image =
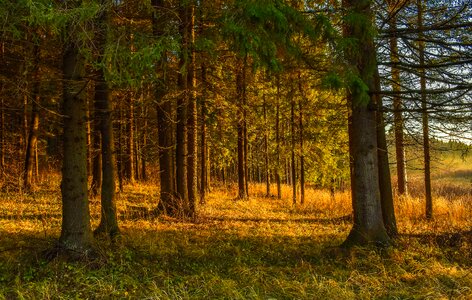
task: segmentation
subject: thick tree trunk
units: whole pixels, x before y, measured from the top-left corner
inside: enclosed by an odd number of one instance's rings
[[[85,100],[86,83],[84,79],[85,71],[85,60],[79,52],[78,46],[73,43],[69,43],[64,51],[63,64],[64,81],[63,86],[63,112],[64,116],[63,157],[61,190],[62,196],[62,226],[59,247],[68,251],[86,256],[90,254],[93,248],[93,237],[90,223],[89,204],[87,194],[87,166]]]
[[[388,245],[390,241],[383,223],[378,174],[377,143],[375,108],[375,103],[367,91],[360,91],[354,86],[348,93],[348,102],[351,109],[350,138],[350,150],[352,169],[351,183],[354,219],[353,227],[343,246],[362,245],[373,243],[379,245]],[[376,55],[372,35],[365,28],[366,23],[373,27],[371,4],[371,0],[343,0],[343,5],[348,14],[355,15],[357,20],[346,18],[344,32],[345,38],[353,38],[358,40],[357,46],[346,49],[346,58],[353,69],[360,77],[370,90],[374,90],[374,73],[376,66]],[[362,23],[357,19],[363,19]]]
[[[37,144],[38,133],[39,127],[39,115],[38,106],[40,99],[40,71],[39,67],[40,57],[40,49],[39,45],[35,45],[33,51],[34,59],[33,68],[32,73],[33,71],[32,81],[32,106],[31,119],[28,136],[25,155],[25,160],[24,179],[23,183],[25,190],[30,190],[33,186],[33,163],[35,160],[35,152]]]
[[[398,195],[404,195],[407,193],[407,187],[406,166],[403,129],[404,125],[403,116],[401,111],[403,107],[402,100],[398,93],[400,90],[400,70],[393,64],[391,69],[392,77],[392,90],[398,94],[393,95],[394,121],[395,147],[396,153],[397,178],[398,184]],[[390,55],[392,63],[399,63],[398,44],[397,38],[394,34],[390,39]],[[396,1],[390,1],[389,8],[391,16],[389,20],[389,29],[395,32],[397,27],[396,22],[397,22],[396,13]]]
[[[433,216],[433,207],[431,187],[430,153],[429,136],[429,118],[427,108],[426,81],[424,65],[425,63],[425,45],[423,33],[423,0],[417,0],[418,14],[419,43],[418,47],[419,55],[419,63],[421,67],[419,71],[420,77],[421,100],[422,112],[423,149],[424,161],[424,173],[425,195],[426,208],[425,213],[426,219],[430,220]]]
[[[389,236],[392,238],[396,237],[398,233],[396,222],[392,189],[390,170],[389,165],[388,150],[386,138],[384,116],[382,111],[383,107],[381,95],[378,93],[374,96],[377,103],[377,112],[376,116],[377,128],[377,137],[378,151],[379,184],[383,219],[385,227]],[[380,92],[381,88],[380,82],[380,78],[378,73],[378,69],[375,70],[375,86],[377,91]]]

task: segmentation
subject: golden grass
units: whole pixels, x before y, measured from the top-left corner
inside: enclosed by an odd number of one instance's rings
[[[194,223],[162,217],[152,219],[139,217],[132,209],[138,206],[149,210],[156,206],[158,191],[154,184],[140,184],[125,187],[125,191],[117,196],[117,202],[122,238],[114,244],[102,239],[96,243],[107,256],[107,263],[99,266],[57,260],[47,263],[42,257],[41,252],[51,246],[60,233],[60,195],[57,176],[48,176],[49,180],[31,194],[4,192],[0,195],[0,299],[111,299],[372,299],[376,298],[391,299],[419,298],[440,299],[472,299],[472,233],[472,200],[466,196],[454,198],[435,197],[435,220],[428,222],[423,218],[424,204],[420,198],[411,196],[396,200],[397,217],[401,234],[394,248],[381,251],[369,248],[357,248],[345,253],[336,248],[345,238],[350,228],[351,199],[348,192],[336,193],[333,199],[327,191],[307,190],[305,206],[292,206],[290,187],[283,186],[283,199],[265,198],[265,186],[253,183],[250,187],[251,198],[246,201],[235,201],[235,188],[214,187],[205,206],[198,207],[199,219]],[[97,226],[99,219],[99,199],[91,199],[92,225]]]

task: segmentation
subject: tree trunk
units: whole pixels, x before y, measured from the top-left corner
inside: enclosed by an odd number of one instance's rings
[[[127,102],[128,106],[126,111],[127,115],[124,121],[126,125],[126,138],[125,136],[126,144],[126,150],[124,168],[124,177],[129,183],[134,184],[135,180],[135,144],[134,115],[134,111],[135,91],[131,91],[127,96]]]
[[[353,227],[343,246],[362,245],[373,243],[384,246],[389,244],[390,240],[383,223],[379,186],[378,171],[375,105],[373,100],[367,91],[361,91],[355,81],[348,91],[348,102],[351,109],[350,138],[350,150],[352,169],[351,183],[354,219]],[[373,36],[365,27],[366,22],[373,26],[371,6],[371,0],[343,0],[343,5],[348,14],[355,15],[357,19],[347,18],[343,29],[345,38],[353,38],[359,40],[354,45],[346,49],[345,55],[355,74],[359,74],[360,78],[370,90],[374,90],[373,76],[376,65],[376,57]],[[363,19],[361,23],[358,18]]]
[[[299,140],[300,154],[300,203],[303,205],[305,201],[305,177],[304,156],[304,138],[303,117],[303,109],[302,98],[299,102],[299,134],[300,142]],[[301,87],[301,80],[300,82],[300,89]]]
[[[248,197],[247,190],[247,177],[246,166],[245,162],[247,161],[245,157],[246,156],[245,149],[245,113],[244,108],[245,86],[244,88],[245,80],[245,71],[244,64],[240,63],[239,64],[236,76],[237,97],[238,103],[238,114],[237,127],[238,145],[237,149],[238,153],[238,199],[245,199]]]
[[[297,199],[297,181],[296,170],[295,149],[295,145],[296,141],[295,136],[295,105],[294,94],[292,90],[290,93],[290,109],[291,115],[290,119],[291,133],[291,173],[292,195],[292,199],[293,205],[296,205]]]
[[[264,127],[264,149],[265,171],[266,193],[266,197],[270,197],[270,177],[269,156],[268,139],[269,131],[269,127],[267,121],[267,110],[266,95],[264,95],[263,98],[263,105]]]
[[[175,202],[175,182],[173,162],[174,158],[173,122],[172,117],[172,103],[164,97],[166,93],[167,79],[166,74],[167,58],[165,55],[158,64],[160,68],[156,70],[161,76],[161,84],[158,83],[155,88],[155,97],[157,104],[158,143],[159,155],[159,166],[160,192],[158,209],[161,213],[172,216],[176,215],[178,207]],[[152,0],[152,4],[154,8],[154,12],[152,21],[153,27],[153,35],[160,38],[164,33],[162,29],[164,24],[159,23],[166,21],[165,14],[164,0]]]
[[[198,142],[197,137],[197,105],[196,82],[195,47],[195,32],[194,28],[195,16],[195,6],[193,2],[186,4],[187,18],[187,33],[189,37],[189,58],[187,79],[188,81],[188,117],[187,121],[188,133],[188,154],[187,158],[188,172],[188,206],[187,217],[194,219],[196,216],[196,205],[198,194],[198,177],[197,156],[198,158],[197,146]]]
[[[39,127],[39,115],[38,106],[40,99],[40,71],[39,67],[40,59],[40,49],[39,45],[35,45],[33,52],[34,57],[32,83],[32,105],[31,120],[29,128],[29,132],[27,142],[25,155],[24,186],[25,190],[30,190],[33,186],[33,164],[35,156],[35,151],[37,144],[38,133]]]
[[[86,83],[84,79],[85,71],[85,60],[79,52],[78,46],[73,43],[69,43],[64,51],[63,62],[63,72],[64,76],[63,89],[63,112],[64,116],[63,157],[61,190],[62,198],[62,225],[59,246],[69,252],[89,256],[93,248],[93,237],[90,224],[89,203],[87,195],[87,167],[86,134],[86,119],[85,115],[86,105],[85,97]]]
[[[183,210],[188,203],[187,149],[187,128],[186,124],[187,120],[187,113],[189,93],[188,86],[188,74],[189,46],[190,39],[189,35],[188,26],[189,18],[187,10],[187,4],[183,3],[180,3],[179,11],[180,19],[179,29],[182,40],[182,46],[179,61],[178,88],[181,93],[177,100],[177,113],[176,136],[176,185],[177,197]]]
[[[388,234],[391,238],[395,238],[398,234],[394,206],[394,201],[392,193],[392,188],[387,145],[385,130],[384,116],[382,110],[383,108],[382,97],[379,92],[374,96],[377,103],[377,112],[376,116],[377,130],[377,140],[378,148],[377,153],[378,157],[379,179],[379,184],[383,219],[386,230]],[[381,88],[380,79],[377,68],[374,75],[375,77],[375,86],[377,91],[380,92]]]
[[[393,99],[394,117],[394,129],[395,139],[396,161],[397,170],[398,192],[399,195],[405,195],[407,192],[406,166],[403,129],[404,125],[403,116],[401,111],[403,106],[401,96],[397,93],[400,92],[400,71],[395,64],[399,62],[398,45],[397,37],[393,34],[390,38],[390,55],[392,63],[391,71],[392,75],[392,89],[394,93]],[[389,29],[395,32],[397,28],[396,22],[397,22],[396,14],[397,14],[395,1],[390,1],[389,8],[391,16],[389,20]]]
[[[203,204],[206,202],[207,178],[207,171],[208,173],[207,164],[207,144],[206,137],[207,139],[206,124],[206,113],[207,115],[206,106],[207,89],[206,74],[206,65],[202,62],[201,69],[202,90],[201,109],[201,154],[201,175],[200,198],[200,203]]]
[[[99,129],[101,141],[101,165],[102,173],[101,196],[101,217],[99,225],[94,233],[106,233],[112,238],[119,234],[115,197],[115,172],[114,149],[112,108],[110,104],[110,97],[109,88],[105,78],[103,68],[96,69],[95,92],[94,97],[95,113],[97,117],[97,128]],[[99,57],[102,58],[105,52],[107,17],[105,10],[98,18],[96,26],[96,47],[100,50]],[[107,0],[102,0],[102,5],[106,4]]]
[[[97,106],[96,100],[97,94],[96,96],[97,91],[95,89],[94,102],[95,109],[94,116],[93,127],[92,150],[92,169],[91,192],[91,196],[97,196],[101,189],[102,181],[102,164],[101,149],[102,145],[100,129],[100,124],[99,126],[101,115],[97,111],[96,104]],[[98,88],[98,84],[95,82],[95,88]],[[97,74],[97,79],[99,79],[101,75]]]
[[[277,188],[277,198],[281,200],[281,187],[280,166],[280,159],[281,161],[280,152],[280,77],[278,74],[276,77],[276,90],[277,88],[276,97],[276,130],[275,128],[276,134],[276,149],[277,157],[275,175],[276,182]]]
[[[419,71],[420,77],[421,100],[422,112],[422,120],[423,142],[424,166],[425,199],[426,205],[426,209],[425,211],[426,219],[430,220],[433,216],[433,208],[431,188],[430,154],[429,135],[429,118],[427,108],[426,81],[424,65],[425,63],[425,45],[423,33],[423,0],[417,0],[418,14],[419,43],[418,47],[419,55],[419,63],[421,67]]]

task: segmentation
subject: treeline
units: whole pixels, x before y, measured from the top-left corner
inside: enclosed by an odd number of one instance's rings
[[[354,227],[345,245],[375,242],[386,245],[397,233],[389,168],[388,145],[385,128],[393,128],[399,193],[407,193],[405,158],[405,134],[422,138],[427,206],[425,215],[432,217],[432,201],[430,189],[430,134],[454,135],[459,139],[470,138],[466,130],[471,118],[470,80],[471,60],[470,3],[456,0],[452,5],[443,1],[383,1],[375,4],[370,1],[284,1],[280,0],[192,1],[153,0],[149,1],[0,1],[2,20],[0,78],[0,166],[3,171],[3,185],[33,191],[40,174],[62,167],[63,226],[58,249],[86,252],[93,248],[93,237],[89,219],[88,196],[101,194],[102,218],[96,233],[119,234],[114,201],[115,191],[127,183],[151,179],[160,185],[160,197],[156,201],[155,213],[190,219],[197,218],[197,205],[203,205],[212,181],[238,183],[238,199],[250,197],[249,182],[265,182],[267,195],[281,197],[281,183],[292,185],[294,204],[304,202],[305,184],[332,189],[344,188],[350,180],[354,207]],[[276,191],[270,191],[271,183],[276,183]]]

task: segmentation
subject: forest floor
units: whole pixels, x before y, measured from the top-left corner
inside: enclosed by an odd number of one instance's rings
[[[49,261],[44,260],[44,251],[53,246],[60,233],[61,212],[58,176],[48,176],[36,192],[27,194],[3,190],[0,194],[0,299],[235,299],[472,299],[472,178],[467,177],[464,184],[458,186],[451,183],[448,189],[443,182],[435,191],[435,219],[427,222],[423,216],[423,203],[420,198],[410,197],[395,200],[400,235],[394,247],[387,249],[355,248],[348,251],[337,248],[346,237],[352,225],[349,193],[336,193],[333,199],[328,192],[308,189],[305,205],[292,206],[290,198],[290,188],[284,187],[282,200],[263,197],[263,185],[250,186],[252,197],[246,201],[235,201],[235,187],[215,186],[208,196],[207,204],[198,208],[199,219],[195,222],[186,222],[164,217],[148,218],[145,212],[155,207],[158,191],[152,183],[127,186],[118,196],[117,201],[122,237],[116,241],[98,240],[97,244],[106,259],[98,262],[71,262],[60,259]],[[96,226],[99,220],[99,199],[91,199],[92,225]],[[457,192],[450,197],[451,190]]]

